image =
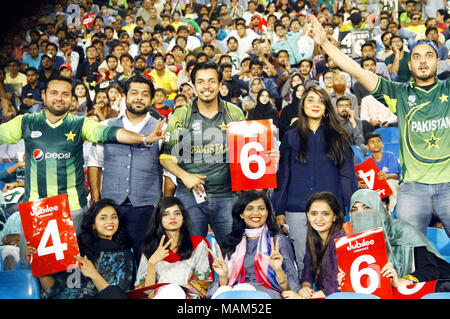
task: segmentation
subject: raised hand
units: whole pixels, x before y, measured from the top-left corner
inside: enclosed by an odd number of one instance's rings
[[[274,242],[273,237],[271,237],[271,245],[272,249],[271,253],[269,257],[269,264],[275,272],[281,270],[282,268],[283,257],[279,251],[279,241],[280,237],[277,237],[277,238],[274,246]]]
[[[221,249],[220,249],[219,245],[216,245],[216,246],[218,254],[217,256],[211,249],[208,249],[209,253],[212,255],[213,259],[213,263],[212,265],[214,270],[217,274],[218,275],[221,282],[225,282],[225,278],[226,279],[226,283],[228,283],[228,267],[222,255]]]
[[[161,239],[160,243],[158,247],[148,261],[148,265],[154,266],[159,262],[161,261],[169,255],[169,252],[168,247],[170,246],[172,239],[169,239],[165,245],[164,242],[166,235],[163,235]]]
[[[314,15],[310,14],[308,14],[308,21],[310,21],[312,26],[309,30],[309,36],[314,40],[316,44],[321,45],[327,41],[328,41],[327,35],[325,31],[320,23]]]
[[[165,134],[165,132],[163,129],[163,128],[166,123],[166,119],[162,120],[162,122],[159,118],[157,124],[155,128],[151,133],[146,136],[146,141],[150,143],[153,143],[159,140],[164,138]]]

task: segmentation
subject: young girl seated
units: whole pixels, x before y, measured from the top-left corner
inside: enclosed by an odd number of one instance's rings
[[[41,288],[41,298],[52,299],[79,299],[83,298],[112,299],[126,299],[125,293],[131,289],[134,269],[134,260],[130,248],[130,243],[125,226],[120,224],[116,205],[112,199],[101,199],[90,207],[83,220],[80,235],[77,237],[81,256],[77,257],[80,263],[79,269],[65,271],[39,277]],[[36,247],[32,247],[27,244],[26,255],[28,259],[36,252]],[[74,283],[68,286],[68,282]]]
[[[298,292],[290,291],[283,292],[283,297],[287,299],[292,299],[296,298],[305,299],[323,298],[332,293],[339,291],[337,276],[338,271],[335,239],[345,235],[342,227],[344,220],[344,215],[341,209],[338,199],[330,192],[319,192],[312,194],[306,205],[307,221],[307,240],[306,253],[304,259],[304,267],[301,278],[301,288]],[[315,292],[313,289],[313,283],[317,288]]]
[[[205,238],[200,236],[190,236],[187,220],[187,212],[182,202],[177,197],[165,197],[156,206],[145,237],[142,248],[142,257],[137,271],[136,289],[162,283],[167,284],[152,291],[150,298],[164,299],[189,298],[196,299],[205,297],[207,288],[213,279],[210,263],[211,261],[208,253],[209,245]]]

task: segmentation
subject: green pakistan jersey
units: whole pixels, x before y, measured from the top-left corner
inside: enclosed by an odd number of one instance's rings
[[[398,123],[400,146],[400,161],[402,168],[401,180],[407,182],[416,182],[428,184],[450,183],[450,109],[449,105],[450,87],[450,82],[437,80],[436,84],[428,90],[418,87],[414,81],[408,85],[392,82],[379,77],[377,86],[371,94],[379,101],[389,107],[398,118]]]
[[[177,108],[170,117],[169,120],[162,152],[159,158],[169,158],[176,159],[179,166],[186,171],[192,174],[196,174],[205,175],[205,190],[208,196],[224,197],[232,195],[230,170],[228,157],[227,126],[228,122],[245,120],[244,114],[240,108],[234,104],[219,100],[219,111],[214,117],[210,119],[202,115],[199,111],[195,101],[190,105]],[[180,179],[177,179],[178,190],[184,193],[189,193],[189,191]]]
[[[94,143],[110,141],[116,141],[116,133],[118,128],[105,126],[89,118],[76,116],[69,113],[62,119],[55,123],[48,121],[44,111],[37,113],[20,115],[6,123],[0,125],[0,144],[13,144],[23,138],[25,143],[25,193],[24,198],[25,202],[67,193],[71,211],[87,205],[86,193],[84,187],[85,181],[83,151],[83,142],[86,140]]]

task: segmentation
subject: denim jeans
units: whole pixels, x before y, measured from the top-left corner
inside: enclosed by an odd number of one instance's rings
[[[440,219],[444,226],[447,234],[450,238],[450,183],[432,184],[425,184],[413,182],[404,182],[400,185],[397,200],[396,215],[398,219],[404,220],[408,222],[425,234],[428,226],[433,215],[434,215]]]
[[[304,266],[303,260],[306,252],[307,230],[307,220],[306,213],[300,212],[286,212],[285,214],[286,222],[289,227],[289,237],[293,245],[295,254],[296,262],[298,269],[299,277],[300,279]]]
[[[134,207],[130,204],[123,204],[118,207],[118,212],[120,216],[120,222],[124,222],[127,232],[131,239],[131,243],[133,250],[133,254],[135,258],[136,263],[139,264],[141,257],[141,247],[145,237],[149,222],[154,210],[154,206],[150,206]]]
[[[177,192],[176,195],[183,203],[189,214],[189,219],[188,223],[191,235],[197,235],[206,237],[208,230],[208,225],[210,225],[215,235],[218,244],[221,245],[226,237],[232,230],[232,208],[238,196],[224,197],[215,197],[209,196],[205,202],[198,204],[197,203],[193,194],[188,194]]]

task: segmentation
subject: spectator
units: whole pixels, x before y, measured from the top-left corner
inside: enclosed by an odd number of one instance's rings
[[[27,78],[28,84],[23,87],[21,96],[21,100],[20,113],[24,113],[27,112],[31,113],[38,112],[41,110],[43,102],[41,95],[41,93],[44,88],[43,84],[40,82],[38,82],[38,74],[37,70],[33,67],[28,67],[25,71]]]
[[[355,112],[351,107],[351,100],[346,96],[342,96],[336,100],[336,108],[338,116],[341,122],[349,132],[351,139],[352,145],[358,146],[364,155],[368,152],[364,143],[363,130],[363,126],[361,121],[356,117]]]
[[[167,119],[168,119],[170,115],[172,112],[172,108],[170,107],[165,103],[167,99],[167,94],[165,90],[161,88],[157,88],[155,91],[155,96],[153,106],[157,111]]]
[[[37,69],[39,69],[40,64],[43,53],[40,52],[39,48],[39,44],[36,42],[31,42],[28,46],[28,54],[26,54],[23,60],[23,61],[27,66],[28,67],[33,67]]]
[[[73,95],[76,96],[78,101],[77,112],[78,115],[85,115],[91,111],[93,107],[93,103],[91,99],[90,93],[86,85],[82,82],[78,81],[79,82],[75,82],[73,90]]]
[[[337,104],[337,99],[343,96],[345,96],[349,98],[351,102],[351,108],[355,113],[355,118],[360,118],[360,109],[357,100],[356,96],[352,93],[351,93],[347,84],[346,77],[344,73],[336,69],[333,75],[333,90],[330,94],[330,98],[335,108]]]
[[[351,149],[351,140],[348,132],[340,121],[328,95],[323,89],[316,85],[307,87],[299,105],[298,122],[298,129],[293,129],[286,132],[281,140],[279,168],[277,174],[278,187],[273,194],[272,200],[277,218],[278,225],[288,224],[289,228],[289,236],[293,242],[298,269],[300,275],[304,267],[303,262],[306,244],[306,201],[315,191],[330,191],[338,198],[341,205],[344,209],[348,206],[351,194],[357,189],[357,180],[353,163],[353,153]]]
[[[335,240],[345,235],[343,230],[344,214],[338,200],[332,193],[326,192],[317,192],[310,196],[306,205],[307,223],[307,246],[304,261],[305,266],[300,281],[302,287],[298,292],[290,291],[283,292],[283,298],[288,299],[321,299],[340,290],[337,280],[338,268],[338,264],[335,244]],[[313,284],[316,286],[315,290]]]
[[[188,222],[189,214],[182,202],[177,197],[167,197],[160,200],[156,207],[148,226],[147,232],[142,247],[142,256],[137,270],[136,289],[160,283],[169,284],[152,291],[151,298],[158,299],[188,298],[193,299],[205,298],[208,285],[207,281],[212,281],[213,277],[211,266],[211,259],[208,253],[209,245],[205,238],[200,236],[193,236],[190,231]],[[181,287],[189,288],[191,292],[186,294]]]
[[[153,62],[154,66],[154,70],[150,74],[154,81],[157,87],[165,89],[169,100],[172,100],[176,94],[178,90],[177,83],[177,78],[175,74],[170,71],[165,69],[166,61],[166,56],[160,53],[157,53],[154,58]]]
[[[250,286],[251,289],[265,292],[273,299],[281,299],[281,292],[288,290],[298,291],[299,287],[298,278],[295,267],[292,247],[287,237],[281,233],[275,221],[270,201],[264,192],[254,190],[242,193],[234,205],[232,211],[233,225],[232,230],[226,238],[221,247],[217,247],[218,254],[211,253],[214,259],[212,266],[218,277],[208,290],[208,298],[214,298],[222,292],[230,290],[241,285]]]
[[[353,194],[351,200],[350,221],[353,229],[353,233],[357,233],[379,227],[383,228],[388,256],[388,262],[381,270],[382,276],[391,278],[392,287],[396,287],[428,281],[437,280],[435,291],[437,292],[450,291],[450,264],[446,262],[429,241],[426,236],[409,223],[398,219],[393,220],[385,210],[380,197],[374,190],[359,190]],[[346,275],[341,272],[338,281],[340,281]]]
[[[247,112],[256,107],[257,103],[257,97],[258,93],[260,90],[265,88],[264,84],[261,78],[257,77],[253,77],[249,82],[249,90],[248,95],[243,98],[242,103],[242,109]]]
[[[272,119],[272,123],[278,128],[279,124],[279,118],[278,113],[276,107],[272,104],[270,94],[267,89],[261,89],[257,94],[256,99],[256,103],[255,107],[249,110],[247,114],[247,120],[255,120],[268,119]],[[275,136],[278,136],[278,130],[275,134]]]
[[[76,256],[80,265],[77,275],[79,279],[78,285],[67,285],[69,278],[75,276],[70,270],[39,277],[41,288],[41,299],[81,299],[85,298],[104,299],[126,299],[125,291],[131,290],[134,267],[134,262],[131,253],[129,242],[124,226],[119,220],[116,205],[113,200],[105,198],[91,206],[83,219],[82,230],[77,238],[80,250],[80,256]],[[36,251],[36,247],[27,246],[26,255],[29,260]]]
[[[97,115],[99,119],[101,122],[111,118],[117,117],[120,113],[112,108],[107,94],[106,91],[100,90],[101,91],[96,92],[94,99],[94,103],[92,111],[88,113],[88,115],[93,114]]]
[[[195,66],[191,74],[192,83],[198,95],[190,106],[176,108],[168,122],[166,141],[163,144],[163,153],[160,157],[161,164],[169,172],[177,176],[177,197],[181,199],[188,210],[190,219],[192,223],[190,227],[192,235],[206,236],[209,224],[213,230],[220,245],[231,229],[231,221],[230,210],[236,198],[231,189],[229,166],[224,159],[227,155],[225,122],[244,120],[244,116],[240,108],[230,103],[224,102],[218,98],[219,90],[222,83],[222,75],[215,63],[205,62]],[[203,138],[200,145],[196,144],[195,139],[179,138],[187,134],[191,136],[197,129],[199,121],[201,125],[201,130],[215,130],[217,136],[210,139]],[[217,143],[220,138],[222,142],[221,146],[215,148],[214,156],[215,160],[211,161],[211,155],[203,156],[200,150],[205,147],[210,147],[210,143]],[[207,201],[198,205],[192,191],[199,192],[206,191]],[[178,153],[184,146],[193,152],[180,154]],[[201,161],[191,159],[198,158],[198,154],[202,155]],[[214,210],[214,214],[210,214],[210,210]]]
[[[411,49],[411,58],[409,62],[415,81],[409,86],[394,83],[377,76],[371,72],[364,70],[353,61],[339,51],[323,36],[320,24],[314,17],[310,15],[315,31],[311,32],[315,41],[339,66],[348,72],[365,86],[377,100],[389,107],[397,117],[400,133],[400,158],[402,170],[401,183],[397,204],[397,217],[406,220],[425,234],[431,217],[435,213],[440,219],[450,236],[449,206],[445,204],[444,198],[448,198],[449,193],[445,186],[450,180],[444,172],[448,171],[447,162],[441,160],[446,158],[446,148],[439,148],[440,139],[444,139],[448,131],[443,127],[436,128],[430,127],[424,129],[423,124],[433,121],[440,123],[441,119],[448,117],[447,87],[441,82],[436,80],[436,72],[438,64],[436,45],[431,40],[416,43]],[[422,87],[432,88],[426,95],[422,95]],[[431,155],[437,160],[432,163],[428,161]],[[409,113],[413,107],[422,111]],[[428,105],[433,101],[437,101],[431,109]],[[426,56],[427,63],[422,62]],[[413,128],[409,123],[415,123]],[[436,196],[441,199],[436,201]]]
[[[14,89],[13,97],[18,98],[20,98],[23,87],[27,84],[27,76],[24,74],[20,72],[20,64],[18,60],[11,60],[8,65],[9,71],[10,72],[6,72],[4,83],[6,85],[11,85]]]
[[[387,208],[388,213],[391,214],[393,211],[397,202],[397,196],[399,188],[399,180],[401,173],[401,168],[399,160],[395,154],[389,151],[383,150],[384,146],[380,134],[373,132],[365,135],[365,143],[371,155],[380,171],[377,177],[381,180],[386,180],[393,193],[389,196]],[[364,183],[359,182],[359,188],[367,188]]]
[[[290,103],[285,107],[281,111],[280,117],[279,132],[279,139],[281,140],[286,132],[296,126],[296,122],[298,118],[298,111],[299,103],[305,91],[305,86],[301,83],[294,86],[292,95],[292,99]]]

